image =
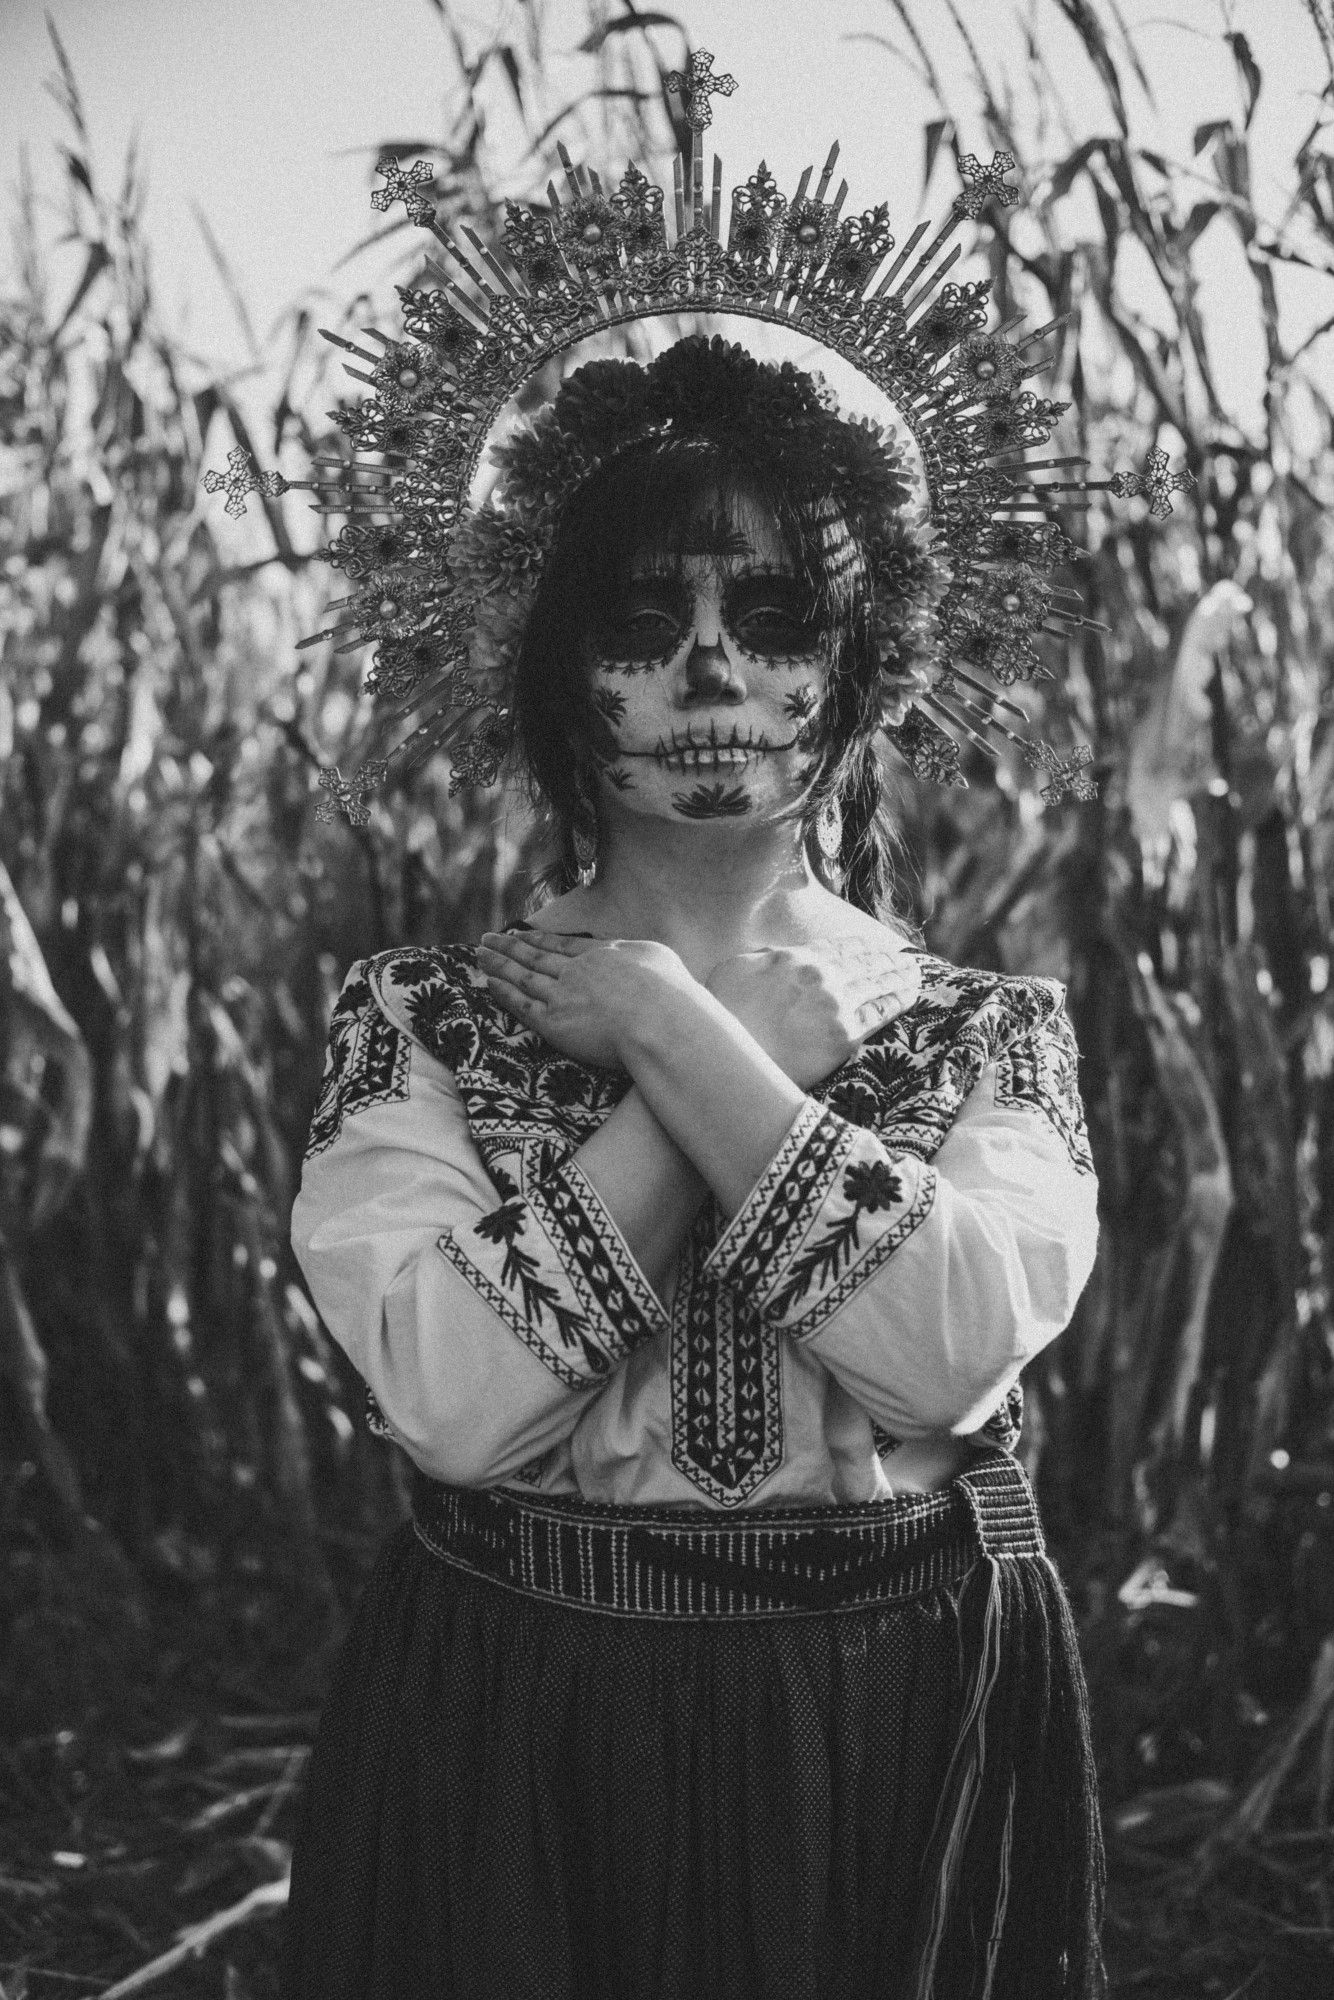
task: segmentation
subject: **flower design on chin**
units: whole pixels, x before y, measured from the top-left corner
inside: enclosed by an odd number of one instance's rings
[[[743,785],[729,786],[720,783],[711,785],[698,785],[689,793],[674,793],[672,800],[673,809],[683,817],[700,820],[744,816],[750,812],[752,803],[749,793]]]

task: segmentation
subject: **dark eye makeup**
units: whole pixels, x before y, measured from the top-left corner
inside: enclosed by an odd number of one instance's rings
[[[746,653],[765,660],[810,655],[819,641],[819,627],[809,591],[790,573],[754,570],[731,577],[723,594],[722,617],[727,630]],[[692,613],[691,593],[684,583],[673,577],[648,575],[632,579],[618,608],[593,631],[593,647],[598,658],[626,669],[656,665],[669,658],[685,638]]]
[[[616,663],[649,665],[666,659],[682,641],[689,622],[691,606],[688,593],[677,579],[652,576],[632,580],[614,614],[597,625],[592,638],[597,656]]]
[[[819,629],[809,591],[791,574],[757,572],[737,577],[729,584],[724,597],[723,614],[726,625],[746,651],[766,658],[809,654],[818,642]]]

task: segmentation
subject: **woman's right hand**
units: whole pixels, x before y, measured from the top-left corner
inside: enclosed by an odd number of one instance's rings
[[[479,946],[478,960],[491,994],[507,1012],[534,1030],[562,1054],[593,1066],[616,1066],[622,1062],[621,1040],[628,1016],[653,1006],[653,988],[662,982],[693,989],[693,981],[676,953],[658,942],[639,940],[601,940],[535,928],[520,932],[486,933]]]
[[[705,984],[785,1074],[803,1090],[821,1082],[855,1054],[864,1040],[914,1003],[921,988],[917,959],[887,938],[883,946],[851,939],[822,942],[818,951],[795,947],[768,947],[728,957],[714,967]]]

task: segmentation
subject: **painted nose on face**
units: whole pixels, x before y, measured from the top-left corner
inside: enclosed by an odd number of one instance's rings
[[[745,701],[746,692],[744,684],[734,672],[720,643],[706,646],[696,640],[686,661],[686,700],[689,705],[736,704]]]
[[[729,660],[722,644],[720,622],[716,607],[709,605],[697,606],[694,637],[686,662],[686,701],[688,705],[735,704],[745,701],[746,691],[744,681]]]

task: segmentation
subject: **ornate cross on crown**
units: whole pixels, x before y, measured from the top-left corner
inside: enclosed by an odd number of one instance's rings
[[[731,74],[715,75],[712,68],[714,58],[711,52],[702,49],[691,55],[688,73],[673,70],[665,79],[666,87],[682,95],[685,119],[696,134],[712,123],[713,115],[709,99],[714,93],[729,97],[737,87],[736,80]]]
[[[428,162],[418,160],[406,174],[393,156],[389,155],[377,161],[376,171],[386,177],[386,185],[371,194],[371,204],[379,211],[387,210],[395,200],[403,199],[410,219],[418,225],[430,226],[435,218],[435,203],[431,195],[434,179],[434,170]]]
[[[289,483],[279,471],[263,473],[258,470],[249,452],[239,445],[228,453],[228,472],[223,474],[211,469],[205,473],[203,481],[206,491],[213,493],[224,489],[227,493],[226,512],[234,517],[244,516],[247,495],[254,490],[273,498],[281,497],[289,488]]]
[[[1190,489],[1194,483],[1193,476],[1187,472],[1171,473],[1168,453],[1155,448],[1147,454],[1143,473],[1119,472],[1108,482],[1110,490],[1119,498],[1142,495],[1148,499],[1150,514],[1164,517],[1172,512],[1170,495],[1174,492]]]

